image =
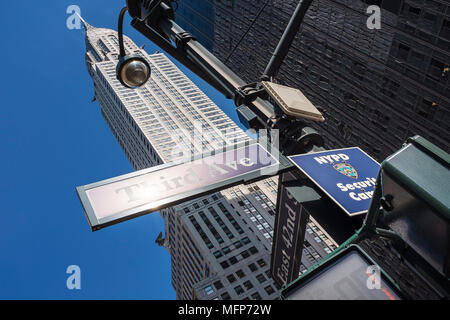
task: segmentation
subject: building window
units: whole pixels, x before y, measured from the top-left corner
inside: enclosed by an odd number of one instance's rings
[[[224,287],[221,281],[219,280],[215,282],[214,281],[214,285],[217,290],[219,290]]]
[[[221,294],[222,299],[225,300],[230,300],[231,298],[228,292],[224,292],[226,293]]]
[[[225,269],[229,267],[229,265],[227,261],[224,261],[219,264],[221,265],[223,269]]]
[[[229,260],[232,265],[236,264],[238,261],[236,257],[234,256],[229,259]]]
[[[236,281],[236,279],[234,275],[232,274],[231,274],[227,276],[227,280],[228,280],[230,284]]]
[[[249,248],[249,250],[251,254],[255,254],[258,253],[258,249],[257,251],[256,247],[252,246],[254,247]]]
[[[239,278],[244,278],[245,277],[245,273],[241,270],[238,270],[236,273]]]
[[[418,20],[421,12],[421,9],[418,7],[409,6],[408,15],[408,20],[414,23],[417,23]]]
[[[242,247],[242,243],[239,241],[238,241],[234,243],[235,248],[237,249],[241,247]]]
[[[258,283],[262,283],[266,281],[266,279],[263,274],[260,274],[256,276],[256,279],[260,282]]]
[[[441,79],[447,79],[445,70],[449,67],[447,66],[443,63],[433,58],[432,57],[429,67],[428,74],[433,77],[440,80]]]
[[[244,259],[250,256],[250,254],[245,250],[241,252],[241,254]]]
[[[409,63],[415,67],[419,69],[422,69],[424,65],[425,57],[425,55],[421,53],[416,51],[412,51],[412,52],[409,59]]]
[[[253,300],[261,300],[261,297],[258,292],[256,292],[251,295],[251,296]]]
[[[270,295],[275,292],[275,291],[271,285],[268,285],[268,286],[264,288],[268,295]]]
[[[204,290],[207,295],[209,295],[213,293],[214,291],[212,287],[211,286],[207,286]]]
[[[422,99],[422,103],[418,105],[417,109],[417,113],[424,118],[432,120],[436,111],[437,104],[428,99],[424,98]]]
[[[264,267],[266,264],[264,260],[262,259],[258,260],[257,262],[260,267]]]
[[[407,60],[410,49],[409,47],[405,45],[400,43],[398,47],[397,58],[400,60],[405,61]]]
[[[440,33],[440,37],[450,40],[450,20],[444,20]]]
[[[437,28],[437,24],[439,20],[438,20],[437,16],[431,13],[427,12],[426,11],[423,15],[422,19],[421,28],[426,31],[433,34],[437,34],[438,29]]]
[[[252,282],[248,280],[243,283],[243,284],[247,291],[248,290],[249,290],[253,288],[254,287],[252,283],[250,283]]]
[[[249,269],[253,272],[257,270],[258,269],[256,265],[253,263],[252,262],[249,266],[248,265]]]
[[[244,293],[244,289],[239,285],[234,288],[234,289],[238,295],[242,295],[240,294]]]

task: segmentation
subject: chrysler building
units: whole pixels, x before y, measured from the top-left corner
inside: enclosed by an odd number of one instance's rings
[[[248,136],[167,57],[162,53],[148,54],[124,35],[125,53],[138,55],[147,60],[151,67],[151,77],[145,85],[137,89],[127,89],[116,78],[116,68],[119,53],[118,36],[114,30],[93,27],[83,20],[86,33],[86,64],[94,86],[95,98],[99,104],[101,113],[134,169],[138,170],[177,160],[186,155],[199,154],[248,140]],[[157,244],[165,247],[171,255],[172,283],[177,299],[277,299],[279,289],[271,278],[269,269],[277,192],[277,178],[269,178],[259,182],[230,188],[160,211],[165,223],[165,238],[158,237]],[[301,273],[337,247],[336,243],[326,233],[317,222],[310,218],[307,228],[301,268]]]

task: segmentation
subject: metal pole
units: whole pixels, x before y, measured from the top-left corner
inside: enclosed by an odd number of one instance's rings
[[[267,81],[276,76],[283,61],[303,21],[303,19],[307,11],[313,0],[300,0],[282,36],[261,78],[263,80]]]

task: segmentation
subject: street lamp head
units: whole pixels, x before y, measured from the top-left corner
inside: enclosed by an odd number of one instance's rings
[[[116,76],[119,81],[126,87],[131,88],[137,88],[143,86],[147,82],[149,78],[151,73],[151,69],[149,63],[142,57],[138,55],[126,55],[123,37],[123,24],[124,14],[128,9],[125,5],[121,10],[119,15],[118,24],[119,58],[119,60],[116,69]]]
[[[119,61],[116,68],[116,74],[117,78],[125,87],[132,88],[137,88],[143,86],[147,82],[149,78],[151,73],[151,69],[149,63],[143,58],[139,56],[135,55],[131,55],[127,56],[119,57]]]

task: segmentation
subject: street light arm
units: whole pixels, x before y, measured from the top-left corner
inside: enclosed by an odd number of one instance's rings
[[[129,7],[126,6],[121,9],[118,20],[118,30],[119,52],[118,62],[116,68],[116,75],[117,79],[121,82],[121,84],[128,88],[136,88],[140,87],[146,83],[149,78],[151,73],[151,69],[149,63],[143,58],[141,56],[132,54],[133,55],[126,56],[126,54],[123,37],[123,22],[124,16]]]
[[[119,15],[118,24],[118,37],[119,41],[120,57],[125,57],[126,54],[125,51],[123,39],[123,25],[124,15],[128,9],[128,7],[126,6],[122,8]]]

